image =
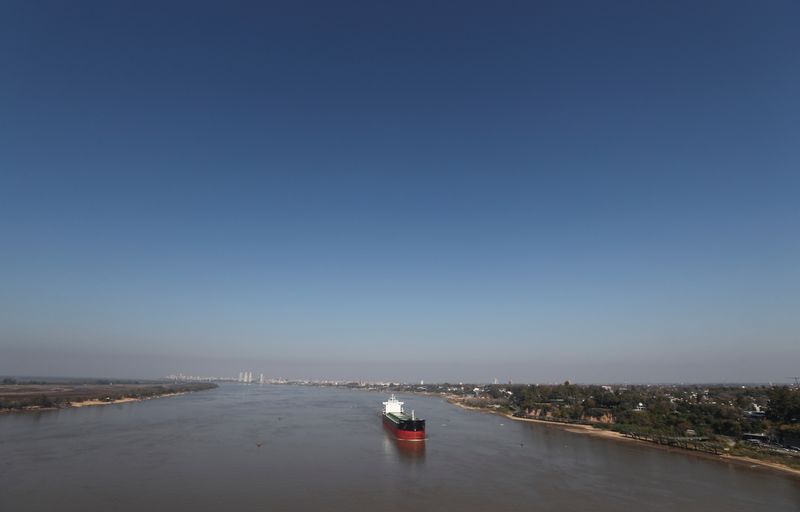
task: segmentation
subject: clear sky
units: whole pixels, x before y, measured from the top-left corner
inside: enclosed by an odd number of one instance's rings
[[[152,377],[174,372],[234,375],[245,368],[271,376],[385,379],[559,381],[783,381],[800,370],[800,3],[779,1],[567,2],[146,2],[5,1],[0,6],[0,374]]]

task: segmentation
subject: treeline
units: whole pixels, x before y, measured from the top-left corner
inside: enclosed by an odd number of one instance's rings
[[[132,398],[143,399],[168,394],[204,390],[218,387],[212,383],[182,383],[151,385],[104,385],[54,386],[30,385],[25,387],[21,389],[11,389],[19,386],[11,386],[4,391],[0,388],[0,410],[18,410],[67,407],[70,403],[91,400],[103,400],[112,401],[124,398]]]
[[[505,399],[509,411],[515,415],[560,421],[591,423],[625,432],[674,436],[707,436],[720,435],[738,437],[745,433],[767,433],[780,438],[780,432],[794,432],[800,418],[800,390],[787,387],[747,386],[614,386],[577,385],[566,382],[558,385],[498,385],[484,386],[478,395],[492,400]]]
[[[770,420],[785,423],[793,423],[800,422],[800,390],[796,389],[792,389],[786,386],[770,388],[767,392],[769,402],[769,406],[767,410],[767,416]]]

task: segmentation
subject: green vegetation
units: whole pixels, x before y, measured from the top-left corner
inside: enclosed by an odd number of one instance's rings
[[[94,380],[83,383],[71,381],[67,383],[52,382],[44,383],[30,381],[22,382],[6,378],[0,386],[0,411],[27,410],[36,410],[65,407],[72,403],[90,400],[100,400],[110,402],[125,398],[143,399],[168,394],[203,390],[218,387],[215,383],[155,383],[143,384],[136,382],[114,384],[107,381]]]
[[[769,407],[767,411],[767,416],[770,420],[782,423],[796,423],[800,421],[800,390],[796,389],[791,389],[785,386],[771,388],[766,392],[769,400]]]
[[[455,390],[450,386],[449,392],[464,390],[453,394],[471,398],[472,405],[491,402],[496,408],[499,399],[517,416],[569,422],[605,425],[616,430],[672,436],[706,437],[715,435],[733,437],[738,437],[746,433],[765,433],[776,435],[775,429],[782,425],[797,423],[800,391],[785,387],[747,386],[611,386],[577,385],[566,382],[559,385],[495,385],[479,387],[477,393],[472,386],[462,386]]]
[[[461,384],[395,385],[383,386],[385,390],[439,394],[468,406],[483,408],[520,417],[563,423],[578,423],[619,432],[631,437],[669,446],[721,454],[741,455],[800,469],[800,388],[784,386],[678,385],[579,385],[566,382],[555,385],[483,385]],[[349,387],[365,387],[359,383]]]

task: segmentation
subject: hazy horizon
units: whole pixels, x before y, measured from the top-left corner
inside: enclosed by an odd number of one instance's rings
[[[257,377],[261,372],[268,378],[328,380],[415,382],[423,380],[428,383],[457,382],[490,383],[496,378],[501,384],[510,381],[518,384],[571,382],[585,384],[627,383],[632,384],[704,384],[713,383],[790,384],[794,375],[791,370],[771,379],[760,378],[756,372],[750,372],[742,365],[736,367],[737,378],[728,378],[729,371],[709,371],[707,365],[682,364],[679,360],[664,360],[657,366],[648,360],[643,370],[624,372],[630,377],[622,377],[620,372],[609,371],[607,364],[596,370],[594,362],[586,362],[576,365],[571,371],[551,370],[552,363],[534,361],[521,363],[475,362],[454,361],[449,370],[443,373],[438,364],[427,363],[422,359],[393,366],[377,362],[366,369],[362,363],[352,366],[339,363],[332,364],[317,360],[289,361],[275,361],[231,358],[206,358],[137,354],[120,356],[116,354],[85,354],[78,351],[63,352],[42,362],[35,352],[20,351],[10,352],[10,360],[19,364],[18,369],[28,368],[32,371],[4,371],[7,367],[0,367],[0,376],[88,378],[157,379],[178,373],[207,377],[236,378],[240,371],[252,371]]]
[[[275,377],[418,381],[615,382],[784,382],[800,372],[800,132],[799,4],[582,2],[480,3],[276,3],[229,6],[211,2],[62,3],[8,2],[0,20],[0,222],[0,374],[156,378],[172,373],[234,375],[245,369]]]

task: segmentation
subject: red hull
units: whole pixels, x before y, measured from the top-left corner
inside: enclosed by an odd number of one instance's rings
[[[397,427],[395,423],[383,416],[383,423],[386,428],[391,431],[396,438],[400,440],[417,441],[424,441],[426,436],[425,430],[419,431],[413,431],[403,430]]]

